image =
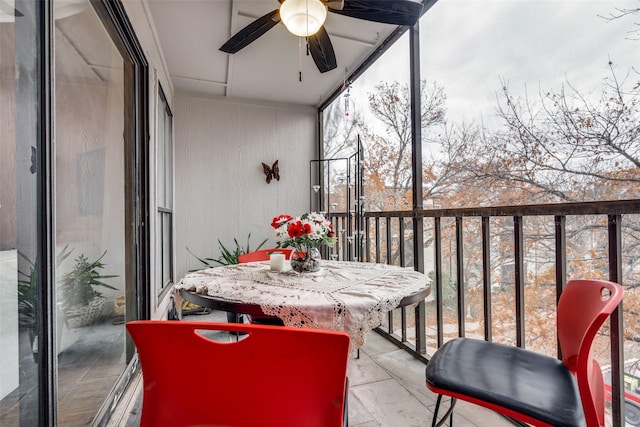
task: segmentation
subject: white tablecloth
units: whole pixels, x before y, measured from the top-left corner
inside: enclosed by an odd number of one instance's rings
[[[387,312],[397,307],[403,298],[425,290],[429,287],[430,280],[427,276],[412,269],[382,264],[334,261],[322,261],[321,271],[313,273],[296,273],[290,270],[280,273],[269,271],[269,262],[248,263],[212,268],[190,273],[173,286],[175,290],[184,289],[228,301],[254,304],[259,305],[265,314],[278,317],[288,326],[327,329],[347,332],[351,337],[352,350],[363,346],[367,332],[381,325]]]

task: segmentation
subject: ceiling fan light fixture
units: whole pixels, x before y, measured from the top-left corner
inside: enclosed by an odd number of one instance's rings
[[[321,28],[325,21],[327,16],[327,9],[324,5],[321,0],[286,0],[280,7],[280,17],[289,31],[295,35],[305,37],[315,34]]]

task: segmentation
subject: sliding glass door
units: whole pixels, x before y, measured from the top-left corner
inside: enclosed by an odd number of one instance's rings
[[[126,303],[125,244],[125,221],[124,60],[89,2],[65,2],[55,9],[55,171],[56,192],[55,207],[58,373],[58,423],[62,425],[89,425],[126,366],[124,316]]]
[[[135,349],[125,333],[125,321],[148,316],[149,235],[143,218],[148,218],[148,121],[147,94],[148,76],[144,56],[119,1],[90,2],[85,0],[0,0],[0,277],[0,426],[100,425],[108,416],[136,366],[130,363]]]

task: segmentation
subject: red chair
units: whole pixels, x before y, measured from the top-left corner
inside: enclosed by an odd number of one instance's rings
[[[270,260],[269,255],[272,253],[277,252],[285,254],[285,259],[289,260],[293,249],[287,248],[270,248],[239,255],[238,258],[238,263],[243,263]]]
[[[319,427],[342,426],[346,419],[345,404],[347,388],[346,376],[349,353],[349,336],[345,333],[332,331],[256,325],[203,322],[152,321],[131,321],[126,326],[137,347],[142,370],[144,387],[141,420],[141,426],[201,426],[208,425],[241,427],[298,426]],[[220,342],[213,339],[212,331],[247,332],[246,337],[238,341]]]
[[[452,397],[451,406],[440,422],[444,422],[455,404],[455,399],[461,399],[491,409],[515,419],[538,426],[604,426],[604,399],[603,376],[597,361],[592,357],[591,346],[598,330],[623,299],[623,287],[616,283],[594,280],[572,280],[566,286],[560,297],[557,309],[557,330],[560,348],[563,356],[562,360],[524,349],[475,339],[459,338],[448,342],[436,351],[426,367],[426,384],[429,389],[439,394],[433,419],[433,426],[437,423],[438,410],[443,395]]]
[[[260,261],[265,261],[270,259],[269,255],[275,252],[284,253],[286,261],[290,259],[293,250],[289,248],[270,248],[239,255],[238,258],[238,263],[244,263]],[[273,325],[283,325],[282,320],[276,317],[268,316],[254,316],[256,315],[250,317],[251,323]],[[231,319],[231,315],[227,315],[230,322],[235,322]],[[239,320],[234,323],[241,323]]]

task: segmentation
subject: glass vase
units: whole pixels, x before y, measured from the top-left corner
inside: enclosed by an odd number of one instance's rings
[[[319,271],[321,263],[321,255],[319,250],[315,246],[310,248],[300,248],[293,251],[291,255],[290,262],[292,269],[298,273],[313,272]]]

